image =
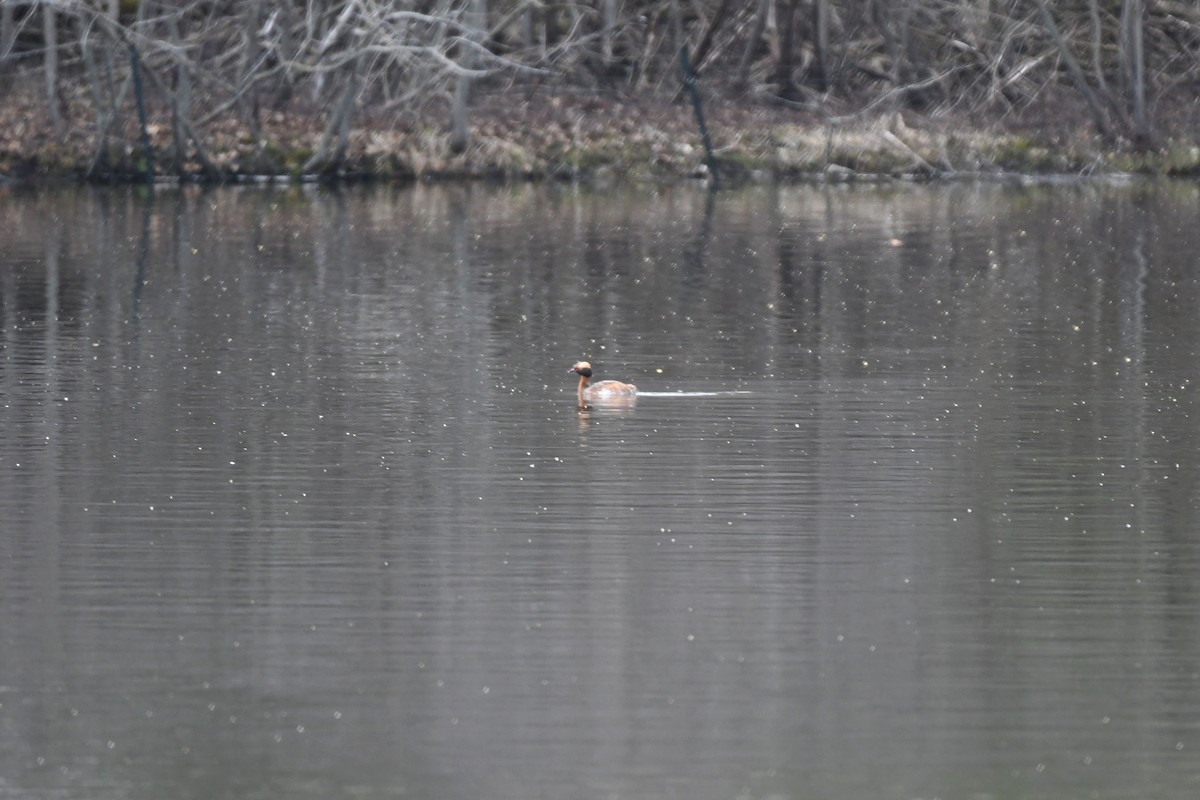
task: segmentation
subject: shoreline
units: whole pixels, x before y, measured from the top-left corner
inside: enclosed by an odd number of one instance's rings
[[[399,123],[382,115],[363,119],[349,132],[345,154],[335,167],[321,172],[302,171],[320,136],[320,115],[270,112],[254,137],[233,119],[213,123],[206,139],[206,158],[220,173],[207,172],[195,155],[177,159],[168,119],[157,118],[147,127],[156,184],[223,184],[487,181],[516,182],[708,181],[711,177],[692,110],[681,103],[651,103],[622,98],[570,97],[527,97],[516,104],[496,95],[485,97],[473,108],[471,141],[461,153],[452,152],[449,133],[431,124]],[[975,118],[933,119],[905,110],[833,119],[764,103],[717,101],[706,112],[720,185],[772,182],[866,183],[896,180],[1025,179],[1109,176],[1200,177],[1200,138],[1186,127],[1163,132],[1154,149],[1137,150],[1124,143],[1103,142],[1084,125],[1074,124],[1069,110],[1056,117],[1049,111],[1004,126]],[[131,121],[102,149],[80,119],[65,135],[56,136],[29,106],[19,102],[0,114],[0,125],[17,132],[0,145],[0,184],[147,184],[145,153],[137,126]]]
[[[421,4],[416,11],[380,3],[309,3],[157,6],[133,1],[4,5],[0,34],[0,182],[140,183],[163,176],[191,183],[353,181],[695,179],[717,172],[723,182],[932,179],[967,176],[1131,174],[1200,177],[1199,13],[1185,2],[1121,3],[1121,15],[1099,6],[1051,8],[1045,1],[996,8],[920,2],[905,7],[791,0],[547,4],[538,2]]]

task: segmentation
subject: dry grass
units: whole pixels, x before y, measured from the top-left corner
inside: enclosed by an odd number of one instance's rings
[[[837,118],[760,101],[713,101],[705,108],[720,171],[727,177],[816,177],[843,180],[882,175],[922,176],[991,173],[1086,173],[1120,170],[1185,175],[1200,172],[1200,147],[1184,125],[1184,133],[1165,136],[1159,151],[1138,153],[1103,144],[1063,106],[990,122],[973,118],[929,117],[894,110]],[[637,100],[592,94],[496,94],[476,98],[471,145],[461,153],[451,152],[442,109],[432,108],[419,115],[360,114],[338,175],[404,179],[467,177],[543,178],[622,174],[638,177],[671,178],[705,174],[705,158],[691,108],[681,102]],[[0,174],[16,177],[116,178],[134,176],[143,168],[140,134],[132,110],[110,136],[108,168],[89,173],[97,151],[94,116],[83,94],[66,97],[67,132],[55,135],[35,84],[25,92],[11,86],[0,113]],[[317,145],[324,120],[321,111],[264,112],[257,139],[245,123],[232,116],[212,121],[199,131],[211,160],[232,178],[264,174],[294,176]],[[167,110],[154,108],[148,129],[158,174],[172,173],[174,140]],[[200,175],[199,160],[189,153],[182,164],[185,175]]]

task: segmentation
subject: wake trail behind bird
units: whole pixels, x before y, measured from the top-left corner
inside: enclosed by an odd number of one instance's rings
[[[746,395],[751,394],[751,391],[733,390],[727,391],[677,391],[673,392],[651,391],[638,391],[637,398],[653,397],[657,398],[676,397],[688,398],[691,397],[700,397]]]

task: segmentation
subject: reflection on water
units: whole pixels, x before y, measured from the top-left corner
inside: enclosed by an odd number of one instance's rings
[[[1200,594],[1194,381],[1200,337],[1196,186],[1134,185],[754,188],[708,198],[699,190],[445,187],[339,192],[280,190],[6,193],[0,207],[0,516],[0,798],[384,797],[495,798],[1195,797],[1200,780]],[[578,409],[566,368],[581,356],[645,389],[635,407]]]

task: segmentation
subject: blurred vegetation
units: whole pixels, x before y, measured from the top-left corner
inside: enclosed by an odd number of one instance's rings
[[[59,167],[88,177],[134,172],[148,144],[156,172],[221,178],[240,173],[294,174],[358,171],[387,174],[473,173],[550,174],[604,166],[685,172],[702,169],[680,92],[679,50],[686,47],[699,73],[705,102],[713,105],[718,150],[726,166],[789,172],[868,163],[880,171],[941,172],[976,168],[989,163],[988,146],[968,134],[983,130],[1017,132],[1016,141],[998,144],[1007,167],[1028,135],[1058,151],[1049,164],[1059,169],[1089,169],[1089,150],[1121,155],[1120,163],[1168,171],[1194,172],[1200,157],[1190,139],[1200,87],[1200,5],[1190,0],[585,0],[236,0],[0,0],[0,94],[6,95],[0,168],[10,173]],[[133,50],[140,65],[146,123],[137,114]]]

